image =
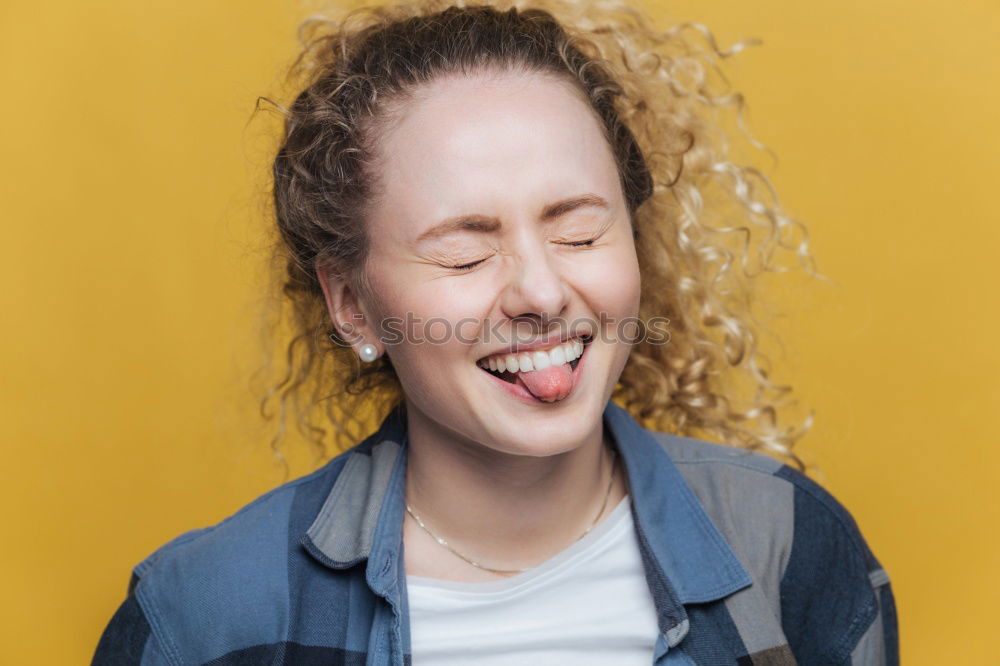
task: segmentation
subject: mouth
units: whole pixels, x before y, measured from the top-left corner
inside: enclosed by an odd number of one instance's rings
[[[547,349],[513,354],[497,354],[481,359],[477,363],[480,369],[502,383],[501,386],[522,400],[533,403],[545,403],[556,402],[567,397],[578,382],[577,367],[585,355],[593,338],[585,335],[572,338],[566,342]],[[525,375],[532,379],[544,374],[551,376],[563,375],[561,388],[544,383],[540,386],[534,381],[525,381]],[[558,370],[562,366],[568,366],[568,369]]]

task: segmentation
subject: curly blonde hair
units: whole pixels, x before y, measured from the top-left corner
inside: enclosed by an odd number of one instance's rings
[[[638,343],[633,347],[613,397],[647,427],[769,452],[807,469],[792,447],[812,425],[812,412],[799,427],[779,428],[776,412],[792,388],[771,382],[765,357],[757,350],[754,280],[766,272],[785,272],[773,255],[787,249],[807,272],[816,276],[804,226],[783,214],[769,181],[759,170],[729,161],[730,121],[755,146],[762,147],[743,130],[743,96],[729,90],[719,64],[750,41],[722,51],[704,25],[687,22],[659,32],[640,8],[619,1],[533,0],[468,4],[461,0],[419,0],[330,13],[305,20],[300,31],[303,48],[289,73],[298,93],[291,105],[279,106],[285,125],[273,167],[273,201],[279,235],[272,248],[276,317],[269,329],[276,338],[288,335],[279,377],[269,379],[259,405],[266,419],[276,416],[268,407],[277,403],[278,431],[271,445],[278,457],[290,416],[324,460],[331,426],[335,454],[352,446],[402,398],[400,383],[387,356],[363,367],[352,350],[330,331],[329,314],[314,269],[321,264],[337,270],[365,294],[365,203],[373,183],[372,150],[388,118],[387,103],[403,101],[414,88],[442,74],[490,67],[554,73],[574,82],[594,107],[615,156],[634,228],[642,279],[640,319],[668,318],[669,344]]]

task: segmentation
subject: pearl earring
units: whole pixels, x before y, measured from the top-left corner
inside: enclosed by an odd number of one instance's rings
[[[368,363],[373,362],[378,356],[377,348],[372,343],[366,343],[359,348],[359,355],[362,361]]]

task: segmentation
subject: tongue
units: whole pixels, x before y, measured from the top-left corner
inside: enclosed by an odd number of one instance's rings
[[[572,387],[572,367],[568,363],[555,366],[551,366],[542,370],[517,373],[517,380],[535,397],[542,401],[549,402],[565,398],[569,393]]]

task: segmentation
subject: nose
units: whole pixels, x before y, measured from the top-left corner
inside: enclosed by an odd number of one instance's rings
[[[543,327],[531,333],[545,333],[552,319],[564,315],[569,303],[569,287],[557,264],[546,250],[547,242],[539,237],[524,241],[514,254],[500,300],[500,306],[505,316],[518,323],[526,321],[532,324],[539,324]]]

